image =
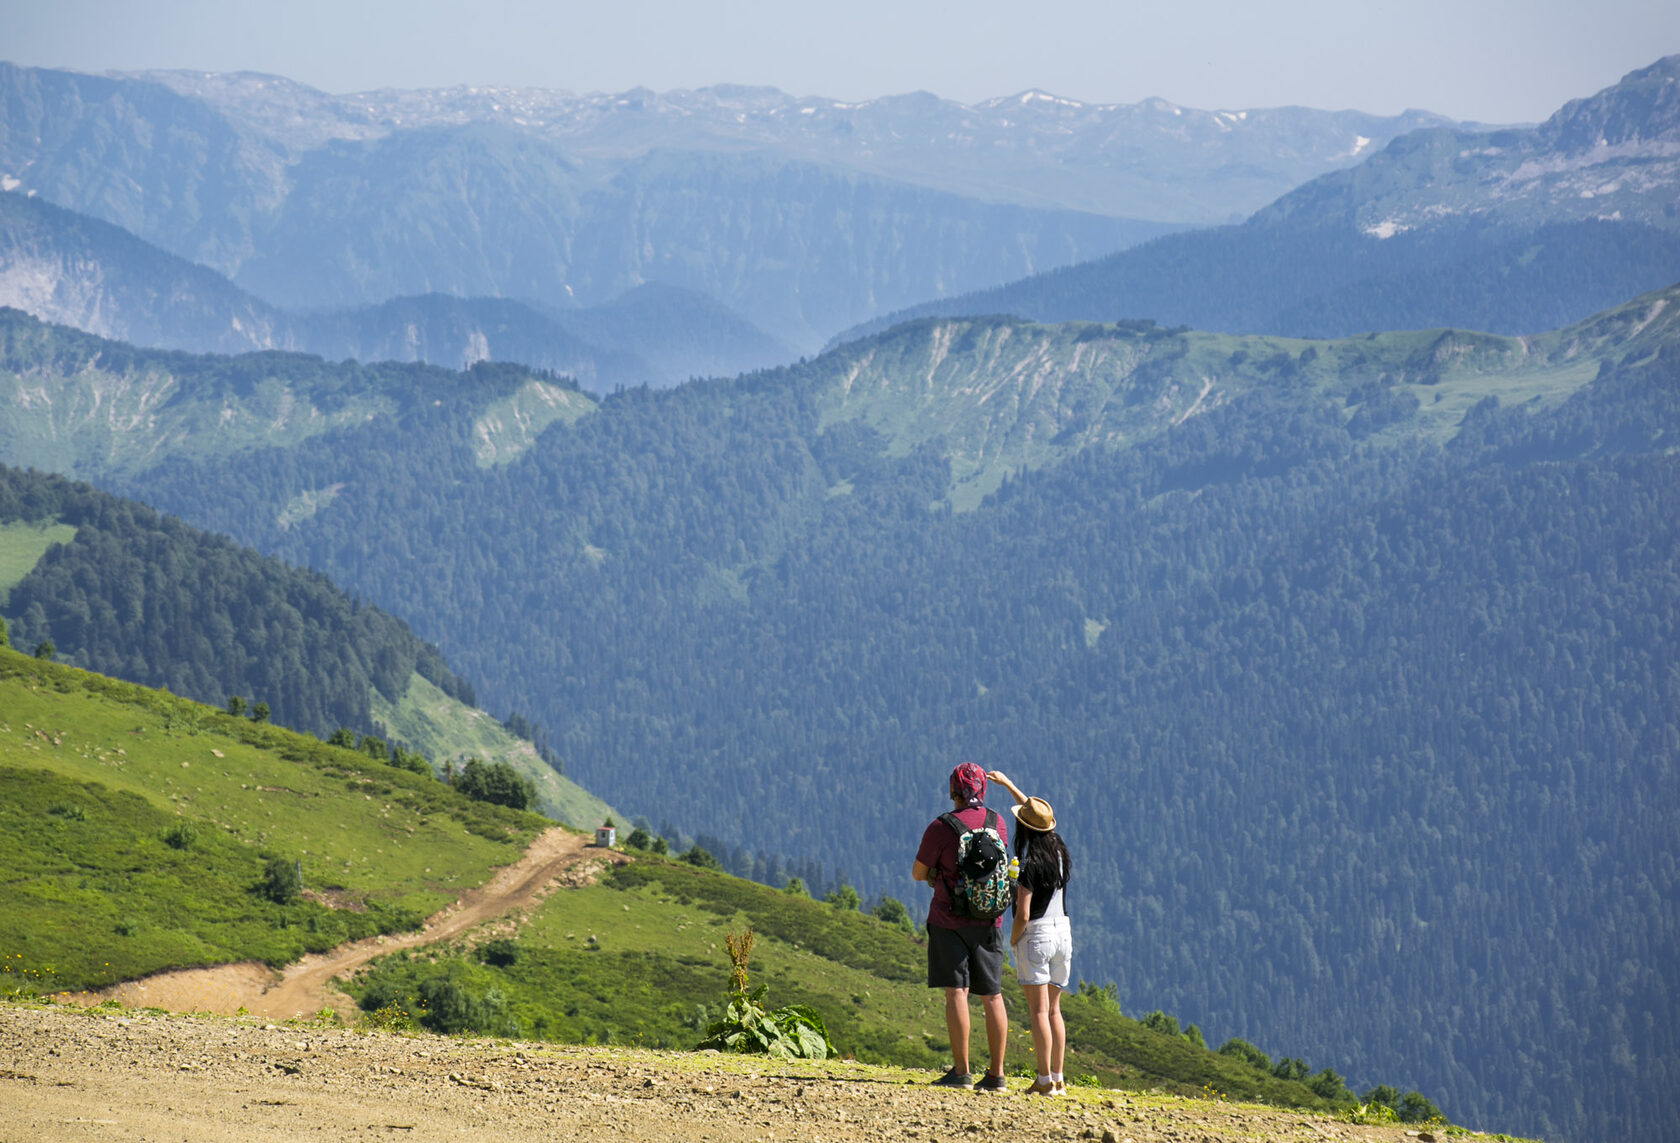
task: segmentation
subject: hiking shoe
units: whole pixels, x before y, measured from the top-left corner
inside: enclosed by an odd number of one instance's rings
[[[974,1085],[975,1090],[985,1092],[1005,1092],[1007,1088],[1005,1076],[988,1074]]]
[[[1067,1089],[1065,1081],[1057,1080],[1052,1083],[1053,1090],[1050,1094],[1058,1096],[1066,1095]]]
[[[938,1086],[956,1088],[970,1088],[974,1086],[973,1076],[966,1072],[959,1072],[953,1067],[946,1072],[943,1076],[931,1082],[930,1086]]]
[[[1025,1090],[1025,1094],[1045,1096],[1061,1095],[1061,1091],[1053,1081],[1035,1079],[1033,1083]]]

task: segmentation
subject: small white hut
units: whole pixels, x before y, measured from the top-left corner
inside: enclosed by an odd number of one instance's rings
[[[613,848],[616,844],[616,826],[609,822],[598,826],[595,832],[595,846],[602,848]]]

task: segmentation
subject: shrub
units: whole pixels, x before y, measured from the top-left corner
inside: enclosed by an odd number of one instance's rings
[[[178,822],[163,832],[162,839],[166,844],[175,849],[182,850],[190,848],[197,840],[197,830],[192,824],[185,822]]]
[[[808,898],[809,894],[801,878],[794,876],[789,878],[783,892],[791,896]]]
[[[625,847],[648,851],[651,847],[652,838],[648,831],[637,825],[625,839]]]
[[[285,905],[296,901],[300,895],[302,887],[301,876],[296,862],[280,857],[273,857],[268,860],[256,888],[258,894],[277,904]]]
[[[481,959],[486,963],[498,967],[509,967],[518,962],[521,954],[520,946],[513,939],[499,938],[488,942],[483,946],[480,952]]]
[[[75,821],[86,821],[85,811],[82,806],[72,803],[58,803],[49,808],[48,813],[66,820]]]
[[[1353,1095],[1346,1087],[1342,1078],[1330,1068],[1327,1067],[1308,1080],[1308,1087],[1317,1095],[1332,1102],[1353,1102]]]
[[[446,1034],[477,1033],[499,1033],[505,1029],[507,1022],[506,1001],[498,990],[492,989],[477,998],[453,975],[421,981],[418,991],[423,1011],[421,1022],[431,1030]]]
[[[1118,996],[1117,986],[1112,982],[1100,985],[1092,981],[1082,980],[1079,987],[1078,995],[1084,1000],[1117,1016],[1122,1014]]]
[[[520,774],[509,763],[499,762],[488,765],[476,757],[469,758],[454,782],[457,791],[475,800],[521,810],[526,809],[536,800],[535,782]]]
[[[825,898],[826,903],[843,911],[858,911],[861,904],[860,896],[854,888],[843,883],[840,887],[830,892]]]
[[[907,908],[902,902],[892,896],[884,896],[873,910],[874,916],[885,923],[908,932],[913,930],[913,923]]]
[[[1271,1062],[1268,1056],[1252,1044],[1237,1038],[1232,1038],[1218,1049],[1218,1054],[1239,1060],[1260,1071],[1271,1072]]]
[[[1399,1117],[1393,1108],[1386,1103],[1368,1101],[1358,1105],[1348,1112],[1347,1119],[1350,1123],[1362,1125],[1391,1124],[1399,1121]]]
[[[1402,1121],[1411,1123],[1428,1122],[1444,1118],[1432,1101],[1416,1091],[1410,1091],[1401,1098],[1399,1109],[1399,1117]]]
[[[1301,1081],[1306,1079],[1308,1072],[1304,1062],[1298,1058],[1283,1057],[1272,1067],[1272,1075],[1285,1080]]]
[[[1141,1021],[1143,1026],[1157,1032],[1174,1037],[1178,1037],[1182,1035],[1176,1018],[1165,1014],[1159,1009],[1146,1014]]]
[[[715,871],[721,871],[722,867],[720,862],[707,850],[700,846],[695,845],[682,855],[680,860],[694,866]]]

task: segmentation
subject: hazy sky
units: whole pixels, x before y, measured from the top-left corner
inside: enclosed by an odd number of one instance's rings
[[[172,68],[279,73],[329,91],[491,84],[616,91],[639,85],[661,90],[725,82],[772,85],[790,92],[852,100],[922,89],[968,103],[1033,87],[1088,101],[1127,102],[1157,95],[1192,107],[1233,109],[1291,104],[1392,113],[1411,106],[1488,122],[1538,121],[1570,98],[1594,92],[1665,54],[1680,52],[1680,3],[1675,0],[1284,0],[1182,0],[1173,4],[1078,0],[876,0],[696,2],[692,0],[474,0],[268,0],[0,0],[0,60],[83,70]]]

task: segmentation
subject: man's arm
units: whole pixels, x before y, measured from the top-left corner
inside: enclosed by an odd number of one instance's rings
[[[919,860],[914,860],[912,868],[912,880],[933,884],[934,872],[931,867]]]
[[[998,770],[992,770],[987,773],[987,779],[1004,786],[1010,793],[1016,805],[1026,804],[1027,797],[1004,773]]]

